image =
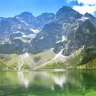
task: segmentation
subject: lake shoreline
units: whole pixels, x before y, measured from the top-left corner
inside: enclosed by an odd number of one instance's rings
[[[75,71],[79,70],[77,71],[84,70],[96,70],[96,69],[89,68],[91,69],[87,68],[89,69],[85,68],[87,69],[81,68],[83,69],[77,68],[69,68],[65,69],[29,69],[17,70],[9,70],[11,69],[5,70],[0,70],[0,72],[4,72],[2,71],[7,72],[13,71],[11,72],[15,71],[13,72],[19,72],[24,71],[22,72],[35,71],[48,71],[52,72],[50,71],[57,72],[55,71],[59,72],[62,71],[60,72],[67,71],[77,70]]]

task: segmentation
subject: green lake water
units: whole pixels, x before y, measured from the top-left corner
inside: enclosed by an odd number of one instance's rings
[[[17,72],[0,72],[0,96],[96,96],[96,70],[69,70],[65,71],[61,71],[57,72],[53,71],[29,71],[25,72],[21,71]]]

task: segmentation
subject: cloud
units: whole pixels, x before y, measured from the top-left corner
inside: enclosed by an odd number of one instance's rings
[[[90,6],[86,4],[87,5],[79,6],[73,6],[73,9],[81,13],[81,14],[85,14],[86,12],[91,14],[94,15],[94,13],[96,10],[96,6]]]
[[[92,14],[93,16],[96,11],[96,0],[68,0],[68,3],[74,2],[78,2],[76,3],[78,4],[74,3],[75,4],[71,7],[73,7],[73,9],[81,13],[81,14],[85,14],[86,12]],[[81,6],[81,4],[82,4],[82,5]]]
[[[93,5],[96,4],[96,0],[67,0],[68,3],[73,2],[78,2],[78,4],[82,3],[83,4]]]
[[[96,4],[96,0],[78,0],[76,1],[80,4],[81,3],[89,5],[93,5]]]

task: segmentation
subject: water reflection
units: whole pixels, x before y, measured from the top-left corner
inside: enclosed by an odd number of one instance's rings
[[[88,90],[90,90],[95,91],[92,93],[96,92],[96,72],[95,70],[91,71],[93,70],[75,70],[71,71],[58,72],[42,71],[37,71],[25,72],[21,71],[17,72],[1,72],[0,75],[0,96],[16,96],[14,95],[23,96],[31,96],[29,95],[38,96],[80,96],[87,96],[83,94],[86,94],[88,92],[92,92]],[[47,94],[51,93],[50,94],[50,95]],[[94,96],[93,94],[92,96]]]
[[[64,83],[66,82],[66,77],[61,76],[61,77],[52,76],[54,77],[52,78],[54,82],[54,83],[58,85],[62,88]]]
[[[18,74],[19,83],[23,85],[24,85],[25,88],[28,88],[29,82],[29,78],[24,77],[24,73],[21,71],[19,71]]]
[[[27,72],[19,71],[18,74],[18,79],[20,84],[24,86],[22,87],[28,88],[28,86],[31,86],[29,85],[33,83],[34,85],[36,81],[39,81],[41,83],[39,85],[43,84],[41,85],[44,86],[51,88],[53,91],[54,89],[54,85],[58,85],[59,87],[63,88],[64,84],[65,82],[66,84],[67,78],[66,74],[64,74],[64,71],[62,75],[60,72],[60,75],[57,71],[57,74],[55,71],[55,73],[43,71],[42,73],[42,71],[38,72],[39,71],[35,72],[37,71],[31,72]]]

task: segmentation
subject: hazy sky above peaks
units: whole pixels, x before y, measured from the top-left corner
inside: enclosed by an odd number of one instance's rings
[[[65,6],[69,6],[83,14],[87,12],[93,14],[93,16],[95,12],[96,14],[95,10],[96,12],[96,0],[0,0],[0,17],[12,17],[26,11],[29,12],[30,12],[35,16],[42,14],[40,13],[49,12],[56,13],[61,7]]]

